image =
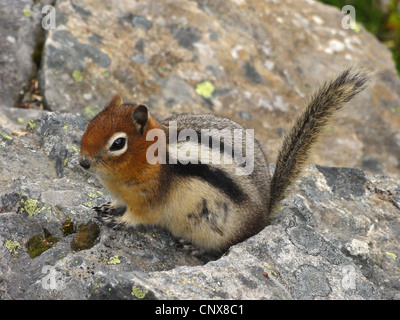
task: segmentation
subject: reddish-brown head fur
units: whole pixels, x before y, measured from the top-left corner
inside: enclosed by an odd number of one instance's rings
[[[153,128],[162,128],[157,120],[150,116],[146,107],[142,105],[128,104],[122,104],[121,96],[115,95],[108,106],[93,119],[88,125],[81,142],[81,149],[80,162],[81,166],[87,169],[91,168],[94,173],[98,175],[102,182],[109,182],[114,181],[123,184],[135,184],[149,180],[153,180],[159,171],[159,164],[152,165],[147,162],[146,155],[146,151],[153,141],[146,141],[146,133]],[[120,150],[113,148],[113,142],[120,138],[119,142],[123,142],[124,148]]]

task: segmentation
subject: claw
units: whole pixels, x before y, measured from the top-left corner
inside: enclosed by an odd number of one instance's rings
[[[122,216],[125,212],[126,211],[126,207],[120,206],[112,206],[111,202],[109,202],[102,205],[97,207],[97,206],[92,208],[97,214],[96,219],[109,227],[113,229],[118,229],[120,228],[125,224],[120,222],[118,218]]]

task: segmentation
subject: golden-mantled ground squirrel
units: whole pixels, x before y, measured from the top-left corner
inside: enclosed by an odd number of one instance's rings
[[[271,179],[265,155],[251,133],[236,122],[210,114],[179,114],[161,121],[152,116],[145,105],[123,104],[120,96],[115,95],[107,107],[89,123],[81,143],[80,166],[93,172],[114,198],[114,202],[95,208],[100,218],[108,224],[155,225],[165,228],[178,237],[185,239],[204,250],[222,251],[262,230],[279,201],[283,199],[287,188],[300,173],[309,154],[310,149],[333,114],[366,86],[369,73],[349,67],[331,81],[321,86],[311,98],[303,113],[299,116],[285,137],[277,159],[274,173]]]

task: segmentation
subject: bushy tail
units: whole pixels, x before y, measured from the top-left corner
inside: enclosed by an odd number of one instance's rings
[[[286,190],[299,175],[309,155],[310,150],[319,137],[321,132],[332,117],[334,113],[342,108],[343,104],[349,101],[357,94],[364,89],[369,78],[369,72],[352,68],[347,68],[333,80],[324,84],[312,97],[304,112],[297,118],[293,126],[285,137],[281,147],[277,158],[275,171],[271,181],[270,194],[270,205],[269,212],[272,212],[277,204],[285,197]]]

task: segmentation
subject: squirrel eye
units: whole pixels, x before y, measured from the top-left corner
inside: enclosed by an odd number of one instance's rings
[[[126,139],[124,138],[117,138],[113,143],[109,149],[111,151],[116,151],[120,150],[124,148],[126,143]]]

